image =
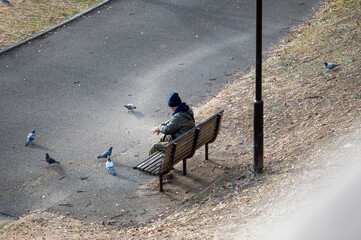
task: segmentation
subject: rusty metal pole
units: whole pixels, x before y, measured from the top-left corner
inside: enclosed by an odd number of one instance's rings
[[[257,0],[256,11],[256,98],[254,102],[254,173],[258,174],[263,172],[263,161],[264,149],[263,142],[264,144],[263,121],[263,114],[264,110],[262,98],[262,0]]]

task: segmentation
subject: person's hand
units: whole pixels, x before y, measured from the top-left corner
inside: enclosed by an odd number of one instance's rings
[[[153,134],[157,133],[155,134],[159,135],[160,133],[156,127],[150,132]]]

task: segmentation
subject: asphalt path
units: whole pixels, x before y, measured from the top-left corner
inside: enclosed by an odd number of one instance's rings
[[[177,91],[183,100],[195,107],[210,98],[238,74],[254,64],[255,46],[255,1],[248,0],[230,1],[201,0],[197,1],[162,1],[154,0],[132,1],[113,1],[113,2],[47,36],[32,42],[0,57],[0,124],[1,128],[0,141],[0,210],[20,215],[34,209],[49,208],[54,211],[67,212],[77,218],[92,221],[112,219],[142,220],[153,217],[157,209],[166,207],[153,199],[139,195],[139,191],[148,181],[155,181],[153,177],[132,170],[133,166],[146,156],[149,148],[158,138],[149,134],[153,127],[171,116],[166,102],[170,92]],[[318,6],[322,0],[280,0],[276,1],[264,1],[264,19],[263,38],[264,50],[269,49],[283,38],[292,26],[299,24],[312,13],[312,9]],[[103,162],[95,158],[111,146],[115,147],[112,156],[118,176],[114,177],[107,173]],[[26,136],[34,127],[36,131],[35,145],[24,147]],[[60,166],[45,168],[45,152],[60,162]],[[131,114],[122,106],[130,102],[137,106],[136,112]],[[159,194],[155,189],[153,195]]]

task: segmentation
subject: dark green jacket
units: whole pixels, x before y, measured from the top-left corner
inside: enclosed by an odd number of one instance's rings
[[[158,125],[157,128],[160,132],[166,135],[171,135],[173,140],[175,139],[189,130],[195,126],[194,117],[194,113],[188,106],[183,110],[174,114],[171,119]]]

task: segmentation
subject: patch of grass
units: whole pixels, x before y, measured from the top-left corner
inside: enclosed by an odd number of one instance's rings
[[[10,0],[10,4],[6,4],[0,1],[0,49],[3,49],[34,35],[51,27],[99,3],[103,0]]]

